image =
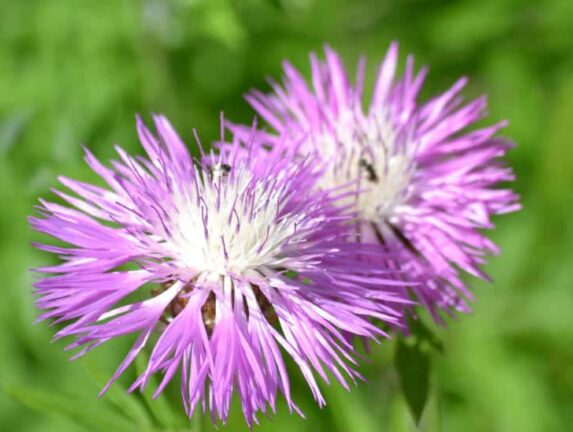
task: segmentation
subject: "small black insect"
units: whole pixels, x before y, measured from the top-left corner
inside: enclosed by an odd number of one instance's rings
[[[222,164],[218,164],[210,168],[209,169],[209,173],[211,176],[215,176],[215,175],[219,176],[223,176],[223,177],[229,174],[231,170],[232,169],[230,165],[224,163]]]
[[[365,159],[360,159],[359,162],[359,166],[365,169],[367,174],[367,180],[371,182],[376,182],[378,181],[378,177],[372,164],[370,163]]]

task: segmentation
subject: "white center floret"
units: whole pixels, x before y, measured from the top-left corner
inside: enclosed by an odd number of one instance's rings
[[[274,183],[264,180],[253,181],[251,172],[242,170],[231,175],[214,167],[210,174],[205,174],[203,180],[198,180],[197,185],[176,196],[175,205],[176,211],[170,223],[172,234],[167,242],[169,248],[181,264],[193,273],[210,275],[247,274],[254,268],[275,267],[283,265],[285,251],[291,242],[296,242],[297,230],[301,217],[289,214],[281,218],[277,218],[285,204],[285,187],[283,182]]]
[[[311,137],[314,147],[321,151],[325,160],[329,161],[328,168],[321,180],[320,187],[324,189],[337,188],[355,181],[355,187],[362,192],[356,197],[350,197],[341,201],[340,205],[353,205],[362,219],[374,222],[379,222],[391,217],[398,206],[405,204],[409,197],[409,187],[413,173],[412,154],[412,145],[408,142],[400,148],[399,139],[394,129],[383,114],[357,120],[352,114],[348,113],[336,120],[334,132],[330,132]]]

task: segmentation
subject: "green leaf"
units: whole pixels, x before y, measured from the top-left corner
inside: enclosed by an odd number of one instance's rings
[[[415,339],[418,344],[427,343],[430,347],[443,354],[444,352],[444,346],[442,341],[428,325],[424,323],[421,317],[415,318],[408,316],[408,327],[412,335]]]
[[[39,412],[55,415],[59,415],[77,422],[85,426],[90,430],[115,431],[134,431],[134,425],[125,418],[115,413],[111,410],[102,410],[102,406],[98,404],[98,400],[86,400],[70,395],[54,394],[53,392],[40,389],[28,388],[21,388],[13,386],[7,386],[4,389],[7,394],[14,399]]]
[[[323,386],[322,388],[329,406],[328,410],[335,424],[342,430],[349,431],[374,432],[379,430],[379,425],[376,418],[368,408],[364,401],[360,392],[356,391],[348,391],[342,387],[339,383],[334,380],[331,384]]]
[[[177,429],[186,424],[188,425],[189,421],[180,414],[180,412],[174,412],[165,394],[161,393],[157,398],[153,399],[153,392],[159,384],[156,376],[152,376],[149,380],[146,390],[141,393],[146,404],[160,426],[170,429]],[[138,375],[143,373],[147,364],[147,356],[140,352],[135,361],[135,368]],[[181,407],[181,412],[183,411]]]
[[[420,343],[411,344],[400,338],[397,343],[395,357],[395,365],[400,381],[402,391],[416,423],[419,424],[428,398],[429,388],[429,383],[430,361],[428,354],[421,349]]]
[[[109,388],[105,394],[104,398],[117,408],[127,417],[131,419],[137,426],[137,430],[150,430],[153,424],[153,419],[141,402],[141,398],[137,395],[128,394],[126,389],[117,382]],[[94,381],[100,388],[106,385],[109,377],[104,373],[91,361],[87,359],[82,359],[83,364]]]

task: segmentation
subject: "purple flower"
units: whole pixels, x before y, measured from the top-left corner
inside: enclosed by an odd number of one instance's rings
[[[419,93],[427,72],[426,67],[415,73],[413,56],[409,56],[402,77],[396,74],[398,51],[397,44],[393,43],[380,67],[368,110],[363,109],[364,58],[360,60],[355,85],[351,83],[338,55],[327,46],[324,63],[311,54],[311,86],[291,64],[285,62],[283,86],[271,82],[274,93],[269,95],[254,90],[246,98],[274,131],[260,133],[268,143],[285,147],[294,142],[305,153],[317,154],[328,166],[319,184],[327,189],[353,182],[360,195],[349,198],[362,220],[358,239],[363,242],[375,242],[401,259],[389,262],[420,282],[412,288],[418,301],[428,309],[437,321],[441,322],[439,310],[468,312],[467,300],[473,297],[460,277],[460,270],[481,278],[487,277],[480,267],[486,255],[499,250],[480,230],[493,228],[490,216],[518,210],[518,197],[509,189],[500,188],[497,184],[515,179],[512,172],[500,159],[513,144],[494,135],[506,125],[506,121],[469,131],[470,126],[486,115],[486,99],[482,97],[464,104],[460,92],[468,80],[462,78],[447,91],[424,102],[419,102]],[[230,125],[239,134],[243,127]]]
[[[372,270],[346,240],[353,228],[351,218],[333,204],[334,197],[318,190],[315,184],[321,173],[310,156],[294,162],[276,152],[255,152],[255,146],[236,139],[220,154],[203,155],[201,163],[194,163],[187,149],[164,116],[155,117],[156,137],[137,119],[137,131],[149,158],[131,157],[117,146],[120,159],[106,168],[86,149],[86,163],[109,185],[108,189],[63,177],[59,181],[73,193],[54,192],[72,206],[68,207],[41,200],[40,217],[29,218],[33,228],[66,243],[67,247],[37,244],[38,248],[59,255],[63,263],[37,269],[50,276],[37,281],[38,307],[44,311],[40,318],[66,324],[55,337],[75,336],[68,349],[80,348],[76,357],[116,337],[136,333],[136,341],[102,393],[124,372],[146,345],[153,345],[146,370],[129,389],[143,389],[152,374],[161,373],[163,378],[155,393],[159,394],[179,369],[182,377],[181,390],[186,413],[191,416],[198,403],[216,420],[226,421],[233,392],[238,392],[247,423],[257,422],[257,412],[274,411],[277,392],[283,393],[290,410],[300,411],[293,402],[283,352],[295,360],[319,405],[325,404],[315,378],[316,372],[327,382],[327,370],[346,387],[357,378],[352,341],[353,337],[372,338],[384,333],[369,320],[374,317],[392,325],[400,319],[398,311],[405,300],[397,294],[400,282],[387,281],[387,272]],[[133,301],[131,295],[137,292],[141,301]]]

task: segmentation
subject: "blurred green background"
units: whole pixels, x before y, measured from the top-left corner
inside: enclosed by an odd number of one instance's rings
[[[431,394],[420,428],[425,431],[569,431],[573,422],[573,166],[573,0],[403,0],[1,0],[0,7],[0,429],[4,431],[151,430],[213,430],[208,419],[180,420],[176,386],[154,404],[149,404],[149,395],[124,397],[125,380],[103,399],[95,398],[104,379],[112,373],[126,347],[125,340],[99,348],[85,360],[69,363],[60,343],[49,344],[53,330],[45,324],[36,325],[29,268],[51,259],[29,246],[34,237],[25,222],[39,196],[48,197],[59,173],[89,181],[94,178],[83,165],[80,144],[85,143],[102,159],[112,158],[114,142],[140,154],[134,128],[134,113],[164,112],[189,143],[195,126],[205,142],[217,137],[219,112],[236,121],[250,121],[253,115],[241,95],[253,86],[266,89],[265,76],[279,77],[281,60],[286,57],[308,74],[308,53],[327,42],[340,51],[352,71],[360,53],[368,54],[371,77],[392,39],[400,40],[402,62],[407,51],[415,53],[418,64],[431,64],[425,95],[444,89],[462,74],[472,77],[466,95],[489,94],[492,122],[506,117],[512,123],[506,131],[519,145],[508,157],[519,177],[515,187],[523,195],[524,211],[501,218],[493,236],[504,252],[488,266],[495,284],[473,283],[477,296],[474,314],[450,321],[447,331],[439,330],[445,346],[445,354],[432,353]],[[323,411],[316,408],[300,377],[294,378],[295,395],[308,420],[290,416],[282,403],[275,418],[262,421],[261,431],[416,431],[401,393],[392,363],[394,341],[378,345],[362,370],[368,381],[347,394],[340,386],[323,386],[329,405]],[[246,430],[239,407],[235,404],[227,430]]]

